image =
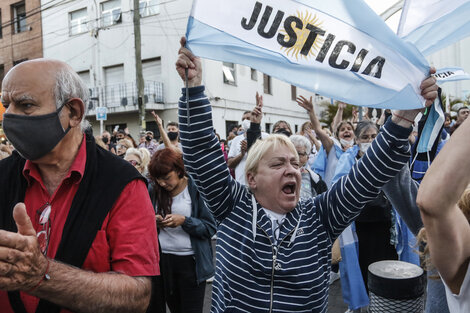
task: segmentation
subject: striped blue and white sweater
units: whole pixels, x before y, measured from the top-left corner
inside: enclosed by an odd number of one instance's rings
[[[398,173],[409,157],[409,145],[407,139],[411,129],[405,129],[389,122],[385,126],[364,157],[354,165],[350,173],[342,178],[327,192],[315,198],[300,201],[294,209],[286,215],[286,221],[282,224],[278,241],[275,246],[270,219],[257,204],[257,213],[253,215],[252,195],[246,187],[238,183],[231,177],[213,128],[210,102],[204,94],[204,86],[189,88],[190,123],[188,125],[185,95],[185,89],[179,103],[179,113],[180,133],[186,170],[192,176],[219,224],[216,253],[216,273],[213,287],[211,312],[326,312],[328,297],[331,249],[334,240],[359,214],[365,203],[377,196],[380,187]],[[256,224],[253,228],[252,216],[256,216]]]

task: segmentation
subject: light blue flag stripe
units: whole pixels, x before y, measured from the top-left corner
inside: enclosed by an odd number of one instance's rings
[[[412,43],[419,49],[423,55],[427,56],[444,48],[470,35],[470,2],[466,2],[450,13],[443,16],[435,21],[425,24],[403,37],[403,39]]]
[[[396,224],[398,231],[398,243],[396,247],[397,252],[399,256],[399,260],[411,263],[419,266],[420,264],[419,256],[417,252],[418,247],[415,236],[411,232],[399,214],[395,210],[397,218]]]
[[[215,60],[231,62],[252,67],[262,72],[291,84],[338,100],[357,105],[381,108],[406,109],[421,108],[423,101],[410,84],[399,91],[377,85],[363,78],[360,74],[346,70],[335,70],[310,67],[292,63],[284,55],[249,43],[241,39],[199,21],[191,16],[188,21],[187,34],[187,46],[196,55]],[[396,36],[372,10],[361,0],[330,0],[327,5],[324,1],[300,1],[296,2],[308,5],[348,24],[379,41],[381,46],[385,46],[400,54],[402,58],[407,60],[422,72],[424,77],[429,69],[428,63],[414,46],[406,43]],[[396,68],[405,63],[395,56],[391,56],[391,61]]]
[[[369,298],[363,280],[358,258],[358,244],[355,229],[355,224],[354,222],[345,229],[339,237],[341,254],[342,259],[339,264],[343,301],[348,304],[349,309],[355,310],[369,305]]]

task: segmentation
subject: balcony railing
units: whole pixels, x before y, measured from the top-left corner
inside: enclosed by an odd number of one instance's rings
[[[123,83],[119,84],[107,85],[103,87],[98,87],[90,88],[90,100],[88,104],[88,113],[93,114],[97,106],[104,106],[110,109],[111,113],[117,110],[122,111],[122,110],[126,111],[126,107],[130,110],[134,110],[133,106],[137,106],[138,98],[137,86],[136,83]],[[144,85],[144,95],[143,100],[145,104],[151,104],[164,103],[164,98],[163,83],[154,81],[146,81]]]

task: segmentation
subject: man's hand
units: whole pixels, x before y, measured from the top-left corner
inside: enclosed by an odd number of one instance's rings
[[[5,290],[20,290],[27,291],[32,289],[37,286],[42,279],[46,271],[48,261],[45,256],[41,253],[35,231],[23,203],[18,203],[13,210],[13,217],[16,223],[18,229],[17,233],[0,230],[0,289]]]
[[[186,38],[182,37],[180,41],[181,47],[178,53],[179,53],[178,58],[176,62],[176,69],[178,73],[184,82],[186,77],[185,73],[185,69],[188,69],[188,87],[200,86],[202,81],[202,68],[200,58],[194,56],[188,49],[184,47],[186,43]]]
[[[162,124],[162,119],[154,112],[156,111],[152,111],[151,114],[153,115],[155,122],[156,120],[157,126],[161,126]]]
[[[247,150],[247,140],[242,140],[240,143],[241,154],[244,155],[246,154]]]
[[[169,227],[174,228],[183,225],[183,224],[185,221],[186,217],[182,215],[176,214],[167,214],[161,223],[163,227]]]
[[[298,96],[296,100],[297,104],[307,110],[309,114],[314,114],[314,109],[312,100],[312,96],[308,99],[302,96]]]
[[[252,112],[251,113],[250,121],[254,123],[260,124],[263,116],[262,114],[263,100],[263,96],[256,92],[256,105]]]
[[[436,79],[432,76],[436,71],[435,67],[431,67],[430,72],[430,76],[423,81],[420,86],[421,94],[426,101],[425,104],[426,107],[430,107],[434,102],[438,95],[438,86],[436,83]],[[392,117],[392,121],[397,124],[404,127],[411,127],[412,123],[409,121],[414,121],[415,117],[424,109],[415,109],[413,110],[402,110],[394,111]]]

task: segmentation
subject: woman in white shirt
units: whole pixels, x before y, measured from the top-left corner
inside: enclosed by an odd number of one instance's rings
[[[470,276],[469,271],[470,249],[470,227],[468,218],[462,210],[467,210],[470,205],[470,192],[469,188],[470,180],[470,146],[468,140],[470,133],[470,122],[468,118],[451,137],[429,168],[419,188],[417,199],[417,203],[420,208],[427,235],[427,241],[433,265],[435,265],[446,286],[447,301],[451,312],[470,312]]]
[[[211,239],[216,231],[215,220],[205,204],[191,178],[186,175],[181,152],[172,148],[166,148],[155,152],[148,168],[151,185],[148,191],[156,211],[156,218],[160,248],[160,260],[161,282],[155,289],[163,288],[164,299],[172,313],[202,313],[206,280],[214,275],[214,269],[212,257]],[[158,302],[163,299],[154,299]],[[155,294],[159,294],[158,289]]]

